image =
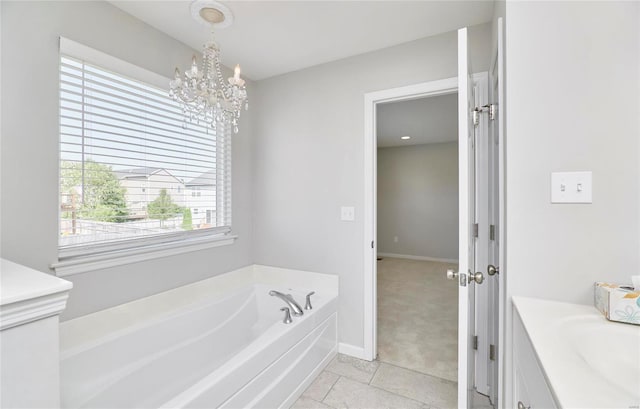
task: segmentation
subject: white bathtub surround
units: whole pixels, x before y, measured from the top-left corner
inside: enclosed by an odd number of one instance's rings
[[[61,324],[62,361],[61,362],[63,407],[167,407],[176,408],[199,407],[278,407],[291,405],[335,355],[337,348],[337,310],[338,278],[334,276],[262,266],[251,266],[73,320]],[[268,295],[270,289],[292,294],[299,304],[304,305],[304,296],[311,291],[317,292],[311,299],[314,308],[289,324],[282,323],[284,301]]]
[[[338,276],[260,265],[251,265],[233,271],[157,294],[61,323],[61,344],[66,348],[71,348],[79,344],[84,344],[94,339],[100,339],[107,335],[140,323],[160,317],[178,309],[203,300],[222,297],[251,284],[270,284],[276,286],[288,283],[291,287],[304,288],[310,288],[314,291],[322,290],[324,292],[338,294]],[[298,301],[303,305],[304,299]],[[316,298],[312,296],[312,301]]]
[[[640,327],[633,325],[609,321],[592,306],[573,304],[522,297],[512,297],[517,314],[514,329],[514,368],[516,381],[513,407],[519,399],[527,406],[536,406],[536,400],[541,403],[544,399],[553,400],[548,404],[537,403],[538,407],[554,405],[559,408],[627,408],[640,406]],[[542,376],[537,380],[528,375],[536,371],[536,365]],[[545,383],[548,391],[544,390]]]
[[[0,354],[2,358],[0,368],[0,407],[7,408],[30,407],[60,407],[59,376],[58,316],[65,307],[69,291],[72,287],[72,283],[3,259],[0,264]]]

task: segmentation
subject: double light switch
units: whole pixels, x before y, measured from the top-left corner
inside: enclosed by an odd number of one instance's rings
[[[592,203],[592,172],[587,171],[585,172],[553,172],[551,175],[551,203]]]

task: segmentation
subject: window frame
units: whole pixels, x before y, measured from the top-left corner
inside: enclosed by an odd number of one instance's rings
[[[205,230],[182,231],[103,242],[82,244],[69,246],[61,246],[58,239],[58,260],[50,265],[59,277],[100,269],[215,247],[233,244],[238,236],[232,233],[231,222],[229,226],[212,227]],[[162,89],[168,88],[170,79],[84,45],[64,37],[60,37],[58,64],[58,73],[61,68],[61,57],[66,56],[86,61],[101,68]],[[57,233],[59,234],[61,225],[61,195],[58,189]],[[58,188],[60,190],[60,142],[59,138],[58,145]],[[228,191],[223,194],[231,197],[233,190],[230,182]],[[231,172],[232,158],[228,157],[229,168]],[[60,118],[60,105],[58,105],[58,121]],[[232,214],[231,204],[228,211]]]

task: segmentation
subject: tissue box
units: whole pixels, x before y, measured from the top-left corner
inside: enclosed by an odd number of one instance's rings
[[[634,291],[633,287],[601,282],[595,282],[595,295],[594,300],[595,306],[608,320],[640,325],[640,291]]]

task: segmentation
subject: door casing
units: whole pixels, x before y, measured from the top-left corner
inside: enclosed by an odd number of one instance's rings
[[[363,251],[364,257],[364,294],[364,315],[363,350],[359,358],[371,361],[377,357],[377,268],[376,264],[377,210],[377,161],[376,108],[377,104],[402,101],[458,93],[458,83],[457,76],[445,79],[421,83],[368,93],[364,95],[365,130],[364,135],[364,207],[363,215],[364,235]]]
[[[364,164],[364,210],[363,214],[364,240],[363,252],[364,262],[364,312],[363,351],[350,351],[352,355],[367,360],[374,360],[377,355],[377,268],[376,264],[377,210],[377,188],[376,183],[377,173],[376,108],[377,104],[402,101],[450,94],[458,92],[458,77],[452,77],[446,79],[419,83],[411,85],[368,93],[364,95],[365,113],[365,122],[364,145],[365,149]],[[487,71],[472,75],[473,82],[486,82],[488,75]]]
[[[375,242],[377,234],[376,223],[376,174],[377,170],[376,157],[376,104],[380,103],[440,95],[457,92],[457,77],[422,83],[365,94],[364,171],[364,260],[364,315],[363,348],[349,351],[353,355],[363,359],[372,360],[376,358],[377,344],[377,286],[376,251]],[[496,390],[490,392],[491,398],[496,398],[497,402],[493,402],[495,407],[502,407],[502,402],[508,402],[509,391],[505,389],[505,357],[510,351],[505,341],[506,296],[504,290],[506,286],[506,212],[505,189],[506,168],[505,101],[504,32],[504,18],[497,19],[495,42],[492,46],[491,82],[497,80],[497,93],[490,96],[493,103],[498,103],[498,117],[495,125],[498,135],[498,147],[495,152],[497,162],[498,214],[496,234],[499,241],[497,260],[500,271],[497,278],[498,295],[497,306],[498,311],[497,334],[497,357],[498,361],[497,370],[498,385]]]

